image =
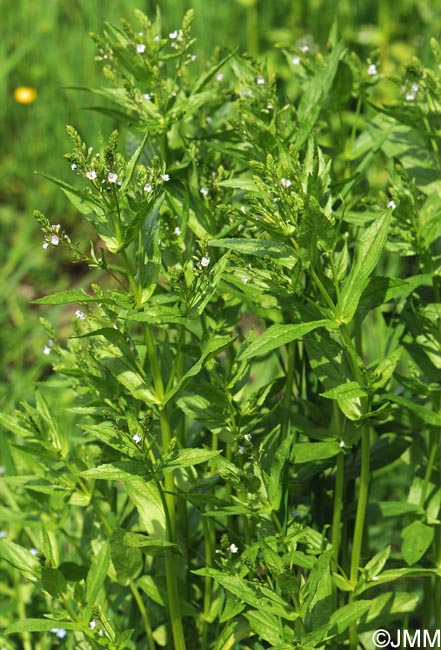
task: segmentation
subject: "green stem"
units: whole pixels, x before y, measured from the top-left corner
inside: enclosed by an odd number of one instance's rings
[[[25,621],[27,617],[24,593],[26,587],[20,577],[17,579],[17,573],[18,572],[14,571],[14,584],[16,592],[16,598],[18,614],[18,619],[24,621]],[[24,650],[32,650],[31,638],[29,632],[23,631],[22,634],[22,641]]]
[[[258,16],[257,1],[259,0],[254,0],[254,2],[250,3],[247,9],[246,16],[247,49],[250,54],[257,55],[259,50],[258,20]]]
[[[337,462],[335,484],[333,510],[333,515],[331,531],[331,542],[333,549],[333,555],[335,567],[338,567],[339,560],[341,533],[341,521],[343,506],[344,476],[344,453],[340,452],[337,456]]]
[[[441,580],[437,575],[434,579],[434,596],[435,626],[436,630],[441,628]],[[434,544],[435,566],[441,569],[441,525],[437,524],[435,527]]]
[[[176,559],[174,555],[166,556],[166,577],[170,620],[174,644],[174,650],[185,650],[185,640],[180,609],[180,603],[178,585]],[[168,524],[167,537],[170,542],[175,543],[176,539],[176,508],[174,492],[175,488],[173,471],[164,475],[164,488],[168,514]],[[163,451],[166,455],[170,447],[171,437],[170,425],[167,413],[165,409],[160,412],[160,419]]]
[[[127,255],[126,250],[121,250],[120,253],[123,260],[127,275],[130,287],[136,303],[138,303],[139,297],[139,292],[137,284]]]
[[[430,452],[428,461],[425,473],[423,486],[420,499],[420,507],[424,508],[424,506],[427,495],[429,485],[432,474],[439,448],[439,436],[431,432],[430,437],[431,438],[430,445]]]
[[[287,346],[288,352],[288,363],[287,368],[285,390],[283,400],[284,421],[282,422],[281,431],[281,441],[283,441],[287,434],[289,422],[289,417],[288,417],[290,409],[293,390],[295,367],[296,342],[292,342]]]
[[[353,149],[354,144],[355,140],[356,132],[360,115],[362,103],[362,99],[360,95],[357,100],[355,115],[355,118],[352,126],[350,138],[348,151],[352,151]]]
[[[165,557],[166,577],[170,621],[174,644],[174,650],[185,650],[185,640],[180,609],[180,603],[178,586],[176,560],[175,555]],[[176,511],[174,473],[169,471],[164,477],[165,504],[168,513],[167,522],[167,540],[175,544],[176,536]],[[156,394],[160,401],[164,396],[164,387],[159,362],[157,357],[153,338],[147,323],[144,328],[144,338],[153,378]],[[170,449],[171,437],[170,423],[166,407],[160,410],[160,422],[163,454],[166,455]]]
[[[149,650],[155,650],[156,648],[155,642],[153,636],[152,629],[146,608],[145,607],[138,589],[137,588],[133,581],[130,581],[130,588],[136,602],[143,621],[147,639],[148,646]]]
[[[358,580],[358,574],[360,562],[366,512],[370,474],[370,431],[368,423],[364,421],[361,435],[362,447],[361,472],[359,482],[359,489],[352,549],[350,569],[350,582],[354,588]],[[355,622],[350,629],[350,650],[357,650],[358,643],[357,638],[357,626]],[[351,603],[354,599],[353,594],[351,594]]]
[[[320,293],[331,310],[334,317],[336,316],[336,308],[334,303],[320,279],[318,275],[315,270],[311,268],[311,274],[318,288]]]
[[[202,633],[202,650],[209,650],[209,645],[208,633],[209,631],[209,613],[211,608],[212,594],[212,579],[208,575],[205,579],[204,594],[203,616]],[[205,555],[205,562],[207,567],[211,567],[213,562],[213,550],[216,544],[215,537],[215,533],[212,520],[202,516],[202,522],[204,533]]]

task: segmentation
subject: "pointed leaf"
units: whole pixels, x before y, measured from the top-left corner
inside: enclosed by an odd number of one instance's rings
[[[376,266],[386,243],[389,226],[391,218],[391,212],[389,209],[371,225],[361,236],[358,243],[355,254],[355,260],[352,265],[350,273],[341,290],[341,297],[338,307],[338,321],[344,323],[349,323],[355,315],[362,294],[369,282],[370,277]]]
[[[279,347],[286,344],[299,339],[306,334],[320,327],[331,327],[335,326],[335,321],[324,319],[321,320],[298,324],[276,324],[271,326],[245,349],[239,356],[239,360],[247,359],[266,354]]]
[[[110,555],[109,546],[106,541],[101,547],[95,558],[92,558],[92,562],[86,580],[86,594],[87,604],[90,606],[94,606],[96,602],[99,592],[103,586],[109,566],[110,560]]]
[[[420,521],[414,521],[402,531],[403,544],[402,545],[402,553],[404,559],[408,565],[413,565],[422,558],[432,543],[434,535],[434,530],[433,526],[429,526]]]

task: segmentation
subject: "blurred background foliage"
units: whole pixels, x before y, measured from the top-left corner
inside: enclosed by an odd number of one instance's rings
[[[88,95],[68,88],[106,85],[99,63],[94,61],[96,49],[88,33],[102,31],[104,20],[116,24],[122,15],[131,21],[135,7],[153,15],[158,8],[162,15],[165,35],[177,28],[189,7],[195,10],[194,26],[196,65],[204,66],[212,57],[214,47],[235,48],[263,59],[280,80],[279,92],[294,102],[298,83],[282,54],[282,47],[293,47],[304,41],[324,49],[334,19],[346,44],[363,58],[375,56],[381,72],[386,73],[408,65],[416,54],[426,64],[430,59],[430,37],[439,35],[441,24],[441,0],[341,0],[337,3],[325,0],[226,0],[217,3],[204,0],[113,0],[109,4],[91,0],[48,0],[44,3],[31,0],[2,0],[2,37],[0,41],[0,83],[3,100],[0,104],[0,117],[3,136],[0,140],[0,350],[2,361],[0,380],[0,408],[9,412],[20,399],[30,399],[36,382],[51,370],[49,360],[42,352],[48,338],[37,321],[40,313],[29,304],[31,300],[45,293],[73,287],[86,269],[71,264],[62,250],[51,256],[42,249],[39,229],[32,216],[33,208],[44,211],[53,223],[61,222],[73,240],[80,238],[79,227],[63,193],[43,177],[33,174],[37,169],[61,178],[72,174],[63,156],[68,147],[64,125],[74,124],[87,142],[94,143],[102,129],[105,134],[118,125],[85,108],[94,103]],[[61,331],[70,332],[70,313],[55,310],[45,314]],[[0,436],[0,462],[3,448]]]

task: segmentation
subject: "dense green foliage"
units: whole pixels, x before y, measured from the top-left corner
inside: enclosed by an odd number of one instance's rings
[[[33,303],[56,306],[43,323],[47,333],[44,358],[53,365],[32,400],[0,418],[7,435],[0,486],[2,537],[0,544],[0,642],[2,647],[44,650],[52,647],[130,649],[272,650],[371,647],[375,629],[441,629],[440,428],[441,424],[440,161],[441,50],[435,41],[425,63],[415,57],[403,71],[383,72],[381,52],[357,53],[346,44],[356,40],[346,24],[330,23],[328,40],[294,39],[265,60],[235,51],[219,51],[201,63],[191,32],[192,12],[188,12],[180,29],[136,12],[136,23],[106,24],[103,35],[93,37],[107,83],[90,91],[103,135],[84,136],[80,119],[66,129],[72,145],[61,174],[44,173],[68,198],[83,227],[35,212],[43,234],[42,257],[71,259],[84,271],[75,289],[63,287]],[[259,53],[262,39],[247,46]]]

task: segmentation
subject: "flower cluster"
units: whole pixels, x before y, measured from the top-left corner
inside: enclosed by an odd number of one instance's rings
[[[51,224],[47,217],[46,217],[39,211],[34,211],[34,215],[41,227],[43,234],[43,242],[42,246],[45,250],[51,246],[56,247],[62,244],[66,244],[71,246],[71,240],[62,228],[60,224]]]

